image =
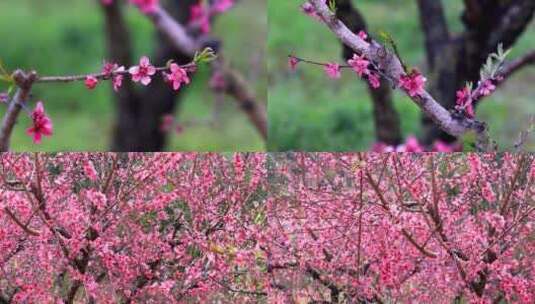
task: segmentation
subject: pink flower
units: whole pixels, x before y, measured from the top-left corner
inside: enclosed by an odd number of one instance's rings
[[[214,4],[213,3],[213,8],[216,12],[221,13],[222,13],[230,9],[234,4],[234,0],[216,0]]]
[[[421,96],[424,92],[424,86],[427,79],[421,75],[419,71],[413,69],[411,73],[406,75],[401,76],[399,80],[399,85],[412,97]]]
[[[149,58],[145,56],[141,57],[139,66],[134,66],[129,69],[129,72],[132,76],[132,80],[135,82],[141,82],[144,86],[148,85],[151,81],[151,76],[155,74],[156,72],[156,68],[150,64]]]
[[[83,167],[85,175],[92,181],[96,181],[97,179],[97,172],[93,165],[94,164],[90,161],[88,160],[84,162]]]
[[[457,101],[456,99],[457,108],[464,108],[465,111],[468,117],[473,118],[475,115],[472,103],[471,90],[467,87],[466,87],[456,92]]]
[[[449,144],[440,140],[438,140],[434,142],[433,148],[432,152],[442,152],[446,153],[457,152],[461,152],[462,150],[462,146],[458,144],[453,143]]]
[[[204,6],[202,1],[198,2],[200,3],[190,6],[190,24],[199,24],[202,32],[204,33],[208,33],[211,31],[210,18],[209,14],[205,6]]]
[[[27,129],[27,134],[33,137],[34,143],[39,144],[41,141],[42,135],[51,136],[53,132],[53,127],[51,119],[46,115],[42,101],[39,101],[36,105],[35,109],[31,113],[32,122],[32,126]]]
[[[142,12],[146,14],[151,13],[155,11],[159,3],[159,0],[130,0],[131,3],[139,7],[139,8]]]
[[[481,85],[480,90],[480,94],[483,96],[487,96],[491,94],[496,88],[496,87],[492,82],[491,80],[485,80]]]
[[[358,35],[361,39],[366,40],[367,40],[368,36],[367,33],[361,30],[362,31],[359,31]]]
[[[352,59],[347,60],[348,63],[357,74],[361,77],[370,73],[370,71],[368,68],[370,61],[366,60],[366,59],[364,55],[360,55],[354,54]]]
[[[122,83],[124,76],[120,74],[116,74],[112,79],[112,83],[114,91],[118,92],[119,90],[122,85]]]
[[[354,54],[352,59],[349,59],[347,62],[357,74],[361,77],[367,78],[369,83],[372,88],[376,88],[380,87],[380,82],[378,74],[373,72],[369,69],[370,61],[366,58],[364,54],[360,55]]]
[[[368,76],[368,80],[372,88],[376,89],[380,87],[380,81],[378,75],[374,73],[370,73]]]
[[[90,90],[94,89],[97,85],[98,83],[98,79],[95,77],[91,75],[89,75],[88,77],[87,75],[85,82],[85,86]]]
[[[102,72],[106,78],[108,78],[112,77],[112,83],[114,91],[118,92],[119,88],[122,86],[122,82],[124,78],[124,77],[121,73],[125,71],[124,65],[119,67],[119,65],[115,63],[111,63],[107,62],[108,63],[105,63],[102,69]]]
[[[416,137],[412,136],[409,136],[406,141],[404,152],[423,152],[424,150],[423,148],[418,141]]]
[[[292,56],[289,56],[288,63],[289,68],[291,71],[295,71],[297,68],[297,64],[298,66],[299,61],[296,57]]]
[[[182,83],[186,84],[190,84],[190,80],[187,75],[187,71],[178,65],[174,63],[173,62],[170,66],[170,72],[172,73],[163,73],[164,76],[166,80],[172,84],[174,90],[179,90],[181,86]]]
[[[493,202],[496,198],[495,194],[489,182],[483,182],[483,186],[481,188],[482,193],[482,197],[489,202]]]
[[[111,77],[112,73],[119,68],[118,64],[109,62],[105,62],[102,69],[102,73],[103,73],[105,77]]]
[[[324,68],[324,70],[328,77],[332,79],[337,79],[341,77],[340,67],[339,64],[335,63],[328,63]]]

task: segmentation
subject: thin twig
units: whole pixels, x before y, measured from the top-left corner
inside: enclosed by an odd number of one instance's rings
[[[61,76],[47,76],[37,77],[34,83],[52,83],[56,82],[65,83],[79,81],[85,81],[87,77],[92,76],[100,80],[105,80],[110,79],[114,76],[119,75],[124,75],[129,74],[129,70],[124,70],[120,71],[114,71],[110,73],[99,73],[79,75]],[[192,62],[185,65],[179,66],[182,68],[188,70],[192,70],[196,68],[196,64]],[[155,68],[157,72],[161,72],[169,70],[168,65],[163,67],[157,67]]]

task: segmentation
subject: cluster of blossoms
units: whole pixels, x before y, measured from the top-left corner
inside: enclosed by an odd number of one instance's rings
[[[125,71],[125,67],[121,66],[119,68],[118,64],[110,63],[106,62],[104,65],[102,71],[103,79],[112,79],[112,84],[114,91],[118,92],[120,87],[122,86],[122,82],[124,77],[121,73]],[[85,82],[86,87],[91,90],[95,88],[99,81],[96,77],[92,75],[87,75]]]
[[[261,232],[266,223],[263,217],[266,183],[265,155],[260,153],[229,156],[218,154],[186,153],[141,153],[119,154],[67,153],[58,155],[5,154],[0,156],[2,171],[0,179],[0,299],[11,298],[13,303],[184,303],[184,299],[193,303],[205,303],[230,293],[236,303],[254,303],[255,297],[234,290],[257,291],[267,282],[259,263],[265,258],[258,243],[267,241]],[[19,185],[37,185],[19,189]],[[66,294],[69,289],[73,299]]]
[[[291,70],[295,71],[299,62],[307,62],[323,66],[325,74],[332,79],[339,79],[341,76],[341,68],[350,68],[360,77],[368,81],[371,87],[376,89],[380,87],[380,76],[378,70],[370,59],[364,54],[353,54],[353,57],[347,61],[348,66],[341,66],[340,64],[333,62],[323,64],[323,63],[312,62],[295,57],[290,55],[289,58],[288,64]],[[418,70],[414,69],[411,72],[401,76],[398,81],[398,86],[408,93],[410,97],[414,97],[421,96],[425,89],[426,78],[422,76]],[[369,38],[368,33],[361,31],[357,34],[361,39],[368,42]]]
[[[165,72],[166,68],[160,68],[164,80],[170,84],[174,90],[179,90],[183,84],[190,84],[190,79],[188,76],[188,72],[193,72],[196,68],[195,64],[187,67],[187,69],[180,66],[175,63],[171,63],[168,68],[170,73]],[[143,55],[140,60],[139,65],[128,68],[128,73],[131,75],[132,81],[141,83],[141,84],[146,86],[150,84],[158,69],[151,64],[149,58]],[[105,63],[101,75],[102,79],[111,79],[115,91],[118,91],[122,84],[123,79],[126,72],[124,67],[114,63]],[[93,75],[88,75],[85,80],[85,84],[88,89],[94,89],[97,85],[99,81],[97,76]]]
[[[496,85],[504,78],[498,74],[509,51],[504,52],[500,44],[497,53],[490,55],[488,60],[482,70],[482,77],[474,91],[470,84],[457,92],[456,109],[459,111],[464,112],[467,117],[474,118],[475,114],[473,105],[480,99],[491,94],[496,89]],[[414,69],[399,77],[396,84],[407,93],[412,98],[421,97],[425,91],[426,78],[416,69]],[[352,59],[348,60],[350,67],[361,77],[365,77],[373,88],[378,88],[380,83],[378,74],[373,72],[373,63],[363,55],[354,54]],[[341,77],[340,68],[343,67],[336,63],[323,64],[325,72],[330,79],[337,79]],[[302,11],[309,16],[317,20],[321,20],[312,4],[306,1],[301,7]],[[303,60],[290,56],[289,63],[290,68],[294,70],[299,62]],[[365,32],[361,31],[357,35],[362,39],[368,42],[368,36]]]
[[[422,76],[418,70],[414,69],[409,73],[401,76],[399,80],[399,86],[411,97],[417,97],[423,94],[425,90],[425,86],[426,78]]]
[[[458,152],[462,152],[463,149],[461,144],[457,143],[448,144],[440,140],[435,141],[433,145],[430,150],[425,148],[418,140],[415,136],[409,136],[404,144],[396,146],[391,146],[381,142],[374,144],[371,149],[372,152],[386,153],[393,152],[412,152],[416,153],[425,152],[440,152],[445,153]]]
[[[53,125],[51,120],[45,112],[44,107],[42,101],[38,101],[35,108],[30,115],[32,120],[32,126],[27,129],[27,134],[33,138],[34,143],[38,144],[41,142],[42,136],[51,136],[53,132]]]
[[[357,154],[353,153],[331,154],[290,153],[274,157],[270,199],[268,203],[270,265],[267,270],[271,276],[270,303],[321,302],[325,299],[348,299],[360,303],[451,303],[458,302],[474,304],[507,303],[532,303],[535,296],[535,263],[533,254],[535,225],[535,188],[533,184],[535,165],[533,155],[493,153],[486,154],[426,153]]]
[[[150,64],[149,57],[143,56],[138,66],[134,66],[126,70],[124,66],[120,66],[115,63],[105,63],[100,74],[96,75],[89,75],[85,77],[85,86],[90,90],[95,89],[99,82],[99,79],[106,80],[111,80],[114,91],[119,91],[124,79],[124,75],[129,73],[134,82],[138,82],[146,86],[150,84],[154,75],[160,70],[163,78],[174,90],[179,90],[182,86],[191,83],[187,72],[192,72],[196,70],[196,64],[191,64],[186,67],[182,67],[173,62],[169,66],[164,68],[157,68]],[[32,122],[32,126],[27,129],[28,135],[32,136],[34,143],[40,143],[42,136],[52,136],[52,122],[49,116],[46,115],[43,104],[40,100],[30,115]],[[175,128],[178,133],[181,127],[177,125]],[[173,123],[170,127],[173,128]]]
[[[211,2],[204,0],[199,0],[197,4],[190,6],[190,24],[199,26],[203,33],[209,33],[211,30],[211,19],[214,15],[223,13],[233,7],[235,0],[216,0]]]
[[[146,86],[150,84],[154,75],[158,72],[161,72],[163,79],[175,90],[179,90],[182,86],[190,83],[190,79],[188,73],[195,71],[197,62],[210,60],[213,56],[212,52],[207,52],[208,47],[199,54],[195,54],[195,62],[186,66],[180,66],[175,63],[170,63],[165,67],[158,68],[152,65],[148,57],[144,56],[140,59],[139,65],[133,66],[126,70],[124,66],[120,66],[115,63],[108,62],[104,64],[101,73],[97,74],[90,74],[84,77],[86,89],[92,90],[96,88],[101,80],[111,80],[114,91],[118,92],[122,85],[125,75],[130,74],[132,81],[141,83]],[[200,0],[191,7],[191,21],[195,26],[199,25],[202,31],[206,33],[210,31],[210,22],[212,17],[217,14],[225,12],[235,5],[235,0],[216,0],[212,1]],[[36,107],[30,114],[32,121],[32,126],[28,128],[27,133],[32,136],[35,143],[40,143],[42,136],[48,136],[52,135],[52,121],[45,113],[43,103],[39,102]],[[129,0],[129,3],[138,7],[143,13],[148,14],[157,12],[160,0]],[[81,79],[77,76],[68,76],[66,77],[45,77],[47,82],[62,81],[77,81]],[[220,88],[225,85],[224,80],[225,79],[214,77],[211,86],[216,86]],[[0,103],[7,103],[10,97],[8,92],[0,92]],[[114,3],[114,0],[101,0],[102,5],[110,5]],[[164,125],[169,125],[173,126],[173,123],[164,123]],[[180,125],[174,129],[181,130]],[[168,118],[163,121],[169,121]]]
[[[380,84],[379,76],[372,64],[371,61],[366,58],[364,54],[360,55],[354,54],[352,59],[347,60],[348,63],[359,77],[366,79],[373,88],[379,88]],[[358,35],[362,40],[367,40],[368,36],[364,31],[360,31]]]
[[[476,89],[472,90],[471,84],[456,92],[457,101],[456,99],[456,109],[460,111],[464,111],[468,117],[473,118],[475,117],[474,108],[474,104],[483,97],[491,95],[495,91],[497,83],[502,80],[500,76],[495,79],[488,79],[479,81]]]
[[[472,119],[475,115],[473,105],[482,98],[491,95],[496,89],[497,84],[503,80],[502,70],[506,58],[509,52],[503,50],[503,45],[499,44],[496,52],[489,55],[486,62],[483,66],[480,72],[480,79],[477,84],[477,86],[474,90],[472,83],[469,83],[463,88],[456,93],[457,100],[456,101],[456,110],[463,112]]]

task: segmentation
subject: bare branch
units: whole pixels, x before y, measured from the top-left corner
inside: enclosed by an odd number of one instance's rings
[[[40,234],[40,232],[33,229],[22,223],[11,210],[7,207],[5,207],[4,210],[7,215],[24,231],[30,235],[35,236],[39,236]]]
[[[535,50],[531,50],[531,51],[524,55],[511,62],[503,68],[502,75],[504,78],[504,80],[520,70],[524,67],[531,65],[535,65]]]

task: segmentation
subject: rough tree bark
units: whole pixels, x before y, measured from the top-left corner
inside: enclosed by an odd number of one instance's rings
[[[392,92],[389,82],[381,78],[381,88],[375,89],[368,85],[368,89],[373,102],[373,110],[376,136],[377,142],[382,142],[392,146],[396,146],[402,143],[402,138],[399,114],[394,107],[392,99]],[[337,17],[348,26],[350,30],[357,33],[362,30],[367,32],[367,26],[363,17],[360,13],[353,5],[351,0],[336,0],[337,12]],[[345,60],[352,58],[354,51],[349,47],[343,44],[343,51],[342,55]]]
[[[160,130],[162,116],[173,113],[179,101],[180,96],[184,90],[176,91],[171,90],[161,77],[155,77],[149,88],[136,90],[131,82],[125,82],[116,97],[117,101],[117,117],[111,146],[113,151],[161,151],[166,143],[166,133]],[[114,1],[112,5],[103,6],[106,18],[106,30],[109,56],[110,60],[118,62],[122,65],[130,66],[135,63],[133,61],[131,41],[129,32],[122,15],[120,2]],[[177,52],[164,37],[158,34],[155,38],[157,46],[153,60],[156,65],[163,66],[170,58],[182,65],[189,62],[193,59],[187,55]],[[189,7],[196,1],[192,0],[168,1],[168,10],[179,22],[185,22],[189,17]]]
[[[454,109],[456,97],[456,91],[464,86],[466,82],[477,82],[479,78],[479,72],[487,57],[496,50],[499,43],[503,43],[504,48],[510,48],[525,30],[533,18],[535,7],[535,0],[464,0],[465,6],[462,18],[465,28],[464,32],[456,36],[449,34],[447,23],[444,16],[444,9],[440,0],[417,0],[422,28],[425,36],[425,42],[430,79],[430,92],[446,109]],[[443,132],[428,118],[424,116],[424,143],[429,144],[438,139],[452,143],[456,138]]]

